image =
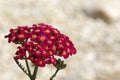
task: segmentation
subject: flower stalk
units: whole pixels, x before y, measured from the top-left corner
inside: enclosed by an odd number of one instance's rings
[[[36,66],[35,65],[33,74],[32,77],[33,75],[33,80],[35,80],[37,75],[38,70],[38,66]]]
[[[63,61],[59,58],[57,61],[56,65],[56,69],[55,73],[51,76],[49,80],[53,80],[53,79],[56,75],[58,72],[59,71],[62,69],[65,69],[66,68],[66,64],[63,62],[65,61]]]
[[[53,80],[53,79],[56,75],[58,73],[59,69],[58,68],[52,76],[51,76],[49,80]]]
[[[28,72],[29,77],[31,77],[31,71],[29,67],[28,61],[26,55],[25,57],[25,61]]]

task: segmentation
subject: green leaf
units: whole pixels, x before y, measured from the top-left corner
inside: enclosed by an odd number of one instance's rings
[[[27,71],[19,61],[14,58],[15,61],[17,65],[21,68],[24,73],[28,75]]]

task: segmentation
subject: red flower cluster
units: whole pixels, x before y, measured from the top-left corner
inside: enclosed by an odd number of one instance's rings
[[[18,46],[18,50],[15,55],[15,58],[18,59],[24,59],[26,55],[26,57],[30,60],[31,60],[31,62],[38,66],[43,67],[47,64],[53,64],[55,67],[56,63],[56,56],[63,57],[65,59],[69,57],[71,55],[76,53],[76,50],[73,44],[66,35],[62,34],[56,29],[49,25],[41,23],[42,24],[35,24],[31,27],[25,26],[19,26],[19,27],[15,29],[11,29],[10,32],[10,34],[5,36],[5,38],[8,38],[8,41],[9,43],[12,42],[16,44],[21,44],[21,46]]]

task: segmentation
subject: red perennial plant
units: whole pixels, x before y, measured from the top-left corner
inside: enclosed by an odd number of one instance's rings
[[[16,53],[15,54],[14,58],[19,67],[30,77],[30,80],[35,80],[36,78],[37,71],[38,67],[45,67],[46,64],[51,64],[57,68],[56,72],[55,73],[50,79],[51,80],[55,77],[57,72],[61,69],[64,69],[66,66],[67,65],[63,63],[65,62],[61,60],[60,57],[64,57],[62,58],[66,59],[70,56],[71,56],[76,53],[76,50],[73,43],[72,42],[67,36],[61,33],[56,29],[51,26],[46,24],[42,23],[40,24],[33,24],[33,26],[32,27],[26,26],[18,26],[18,27],[14,29],[10,29],[10,34],[6,35],[5,38],[8,38],[8,42],[11,43],[11,42],[17,44],[21,44],[16,48],[18,49]],[[35,68],[33,73],[32,75],[28,64],[28,60],[30,60],[35,66]],[[26,62],[27,69],[26,71],[20,63],[19,60],[25,60]],[[59,56],[59,60],[58,58]]]

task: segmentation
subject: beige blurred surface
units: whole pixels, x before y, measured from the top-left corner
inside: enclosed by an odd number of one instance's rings
[[[0,51],[0,80],[29,80],[29,79],[17,66],[12,58],[16,50],[16,46],[13,44],[8,44],[6,39],[4,39],[4,35],[8,33],[10,28],[14,28],[18,26],[19,25],[28,25],[30,26],[35,23],[45,23],[50,24],[57,28],[58,29],[63,33],[69,36],[70,38],[74,43],[77,49],[77,54],[71,57],[68,60],[64,61],[68,64],[66,69],[63,70],[59,72],[54,80],[120,80],[120,47],[120,35],[119,37],[120,31],[120,0],[0,0],[0,42],[1,46]],[[54,73],[55,68],[52,68],[52,66],[47,66],[44,68],[39,68],[39,73],[36,80],[48,80],[50,76]]]

